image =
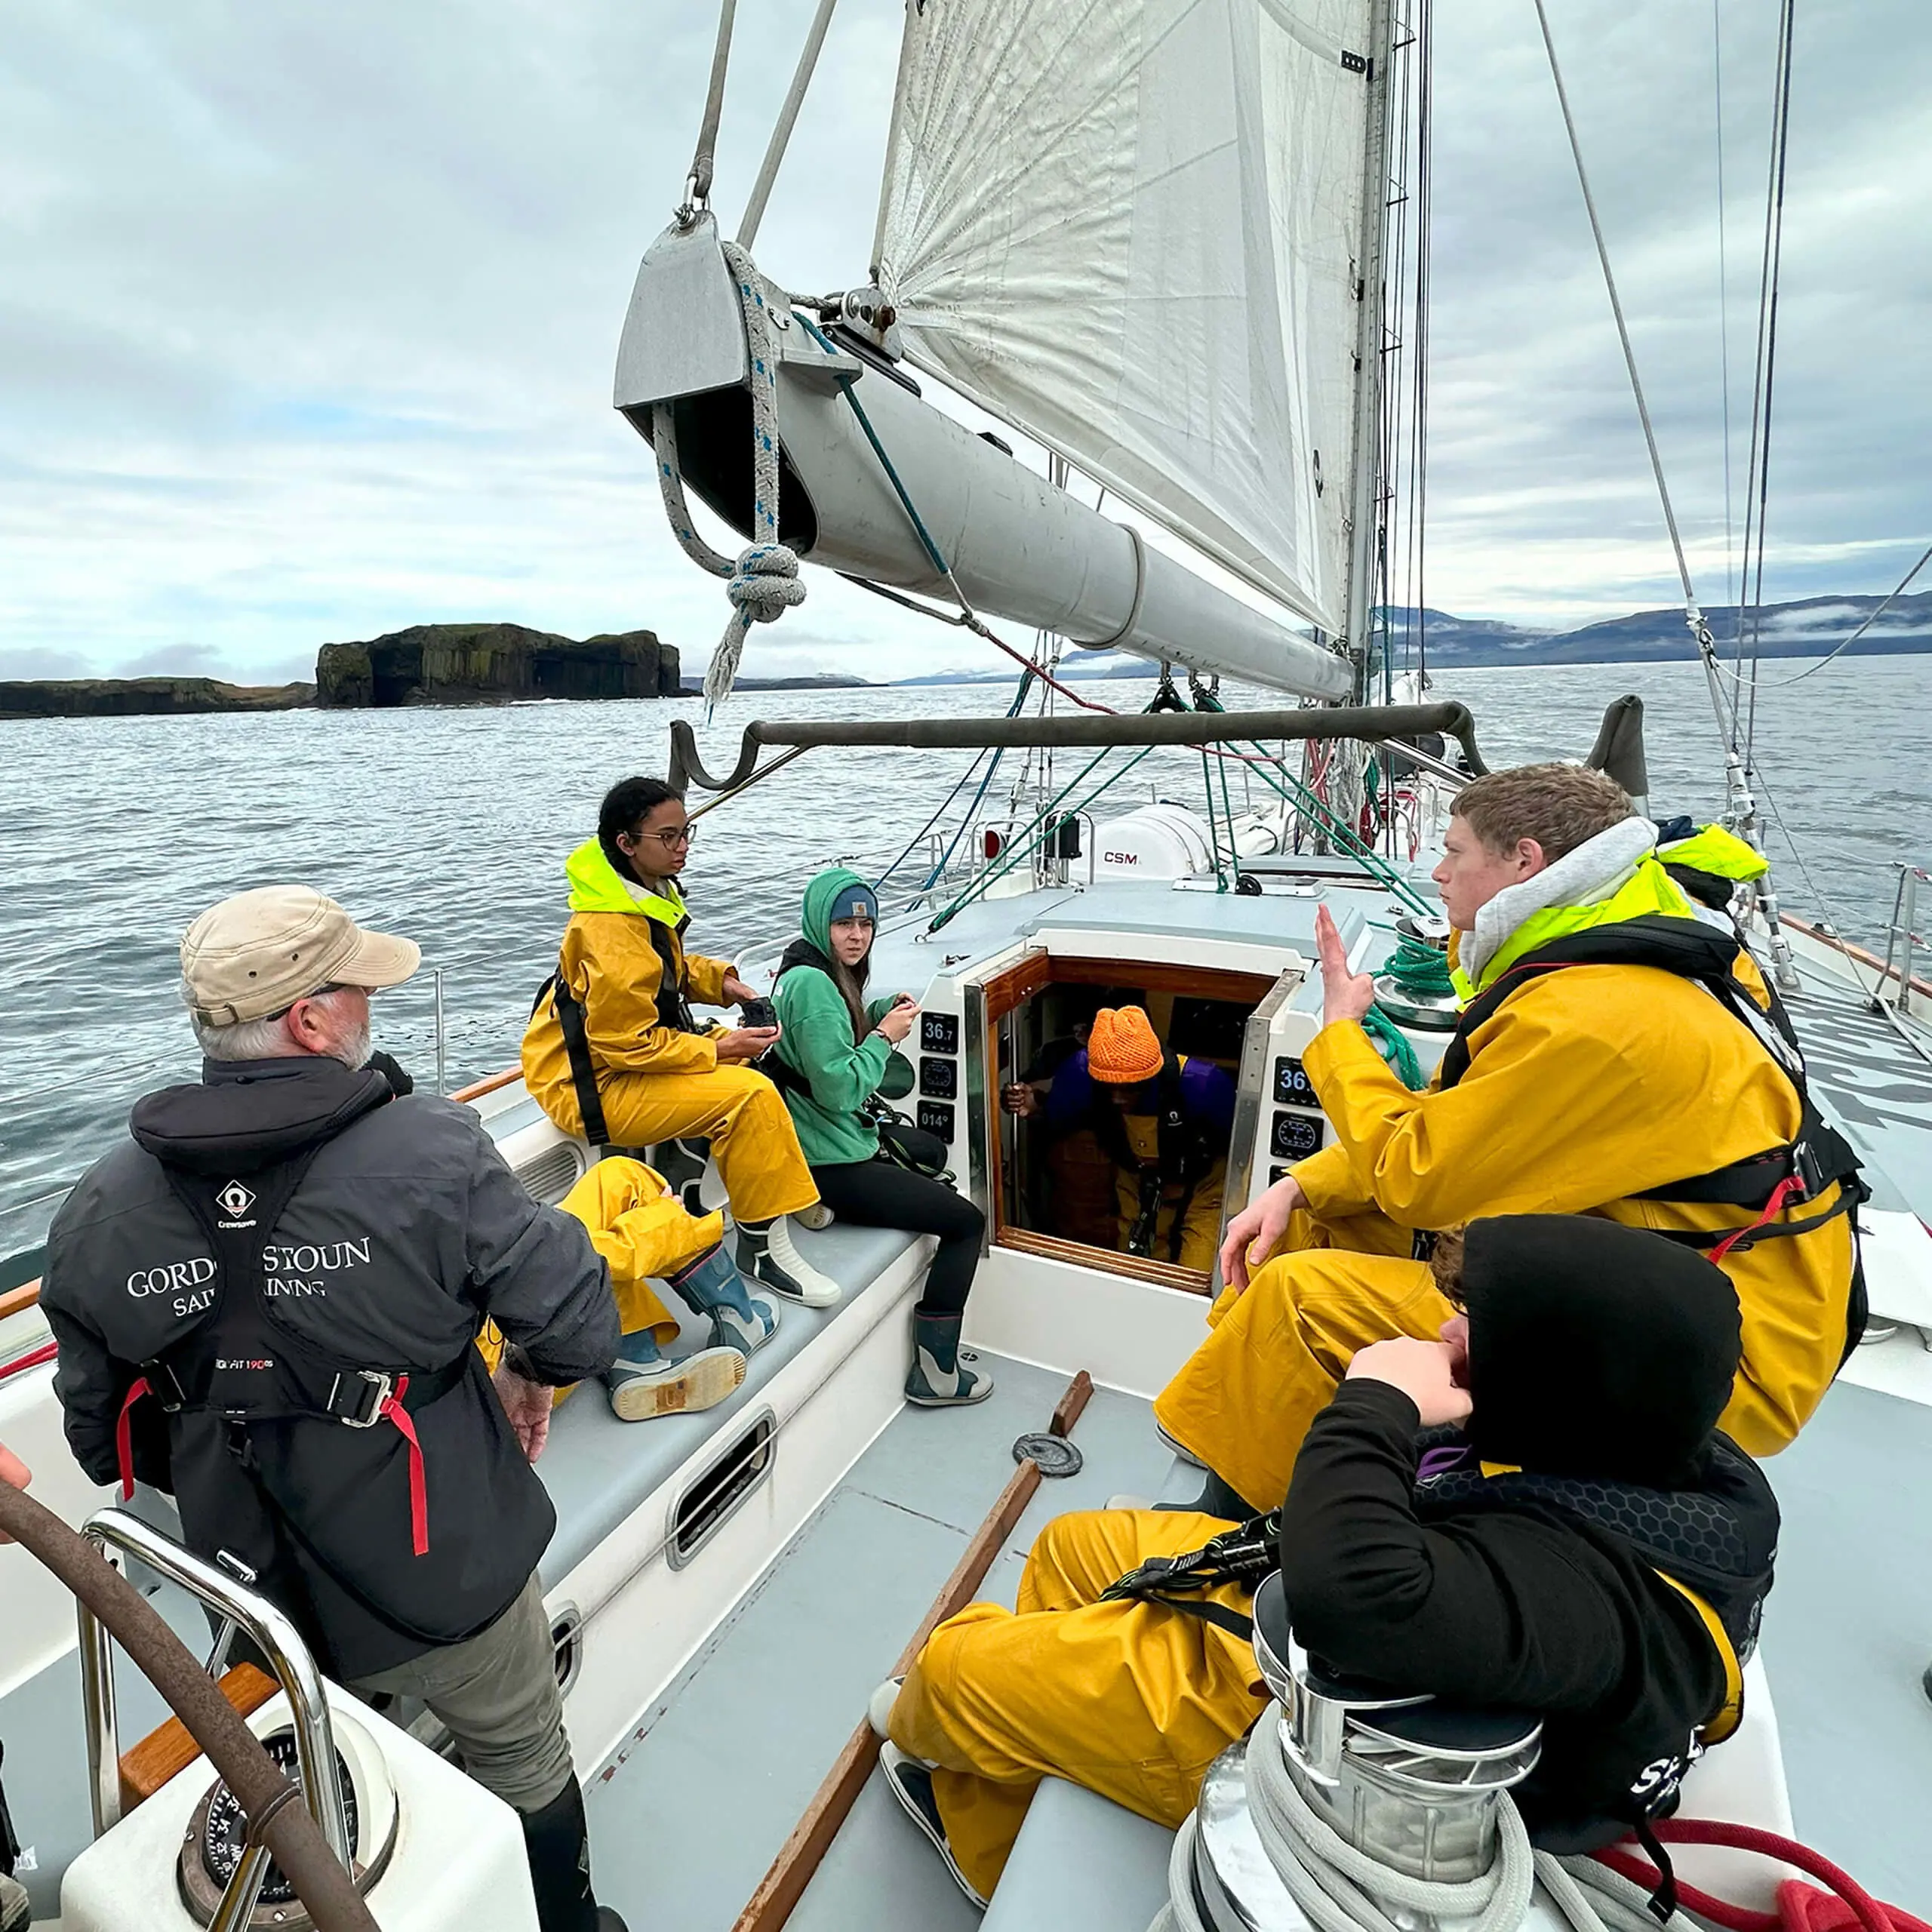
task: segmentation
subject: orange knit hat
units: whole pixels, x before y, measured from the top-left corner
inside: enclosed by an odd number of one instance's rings
[[[1117,1009],[1102,1008],[1092,1023],[1087,1049],[1090,1074],[1094,1079],[1112,1084],[1136,1084],[1150,1079],[1161,1070],[1164,1052],[1146,1012],[1140,1007],[1129,1005]]]

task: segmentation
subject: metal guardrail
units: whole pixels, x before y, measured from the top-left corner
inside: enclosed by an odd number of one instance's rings
[[[245,1583],[200,1558],[127,1511],[111,1508],[94,1512],[82,1526],[83,1534],[100,1550],[111,1546],[141,1561],[226,1619],[210,1659],[211,1674],[217,1674],[236,1630],[246,1635],[260,1650],[288,1701],[303,1798],[332,1854],[353,1874],[352,1855],[326,1690],[318,1666],[291,1619]],[[83,1601],[77,1606],[82,1687],[94,1837],[98,1838],[122,1818],[118,1738],[111,1636]],[[223,1895],[209,1932],[247,1927],[267,1874],[271,1857],[266,1845],[256,1844],[244,1855]]]

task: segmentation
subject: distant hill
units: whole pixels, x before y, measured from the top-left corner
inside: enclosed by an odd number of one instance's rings
[[[1432,669],[1513,665],[1690,661],[1693,648],[1681,608],[1646,611],[1564,632],[1540,631],[1490,619],[1463,617],[1431,608],[1421,611],[1398,606],[1388,614],[1397,641],[1420,636]],[[1767,659],[1821,656],[1832,650],[1884,600],[1877,596],[1826,596],[1762,607],[1758,624],[1760,654]],[[1932,592],[1900,597],[1846,654],[1863,656],[1932,652]],[[1059,675],[1066,679],[1147,677],[1152,668],[1146,660],[1111,652],[1068,652]],[[1011,672],[987,669],[936,673],[898,681],[917,686],[1010,682]],[[1728,659],[1735,653],[1740,614],[1736,607],[1716,607],[1705,612],[1721,652]]]
[[[845,674],[820,673],[787,677],[766,678],[741,675],[734,681],[734,691],[804,691],[882,688],[872,681]],[[682,684],[683,695],[703,695],[703,679],[687,678]]]
[[[1681,608],[1642,611],[1564,632],[1540,632],[1485,620],[1468,620],[1431,609],[1423,611],[1421,631],[1429,662],[1435,668],[1531,663],[1647,663],[1689,660],[1693,647]],[[1758,651],[1767,659],[1821,656],[1833,649],[1884,600],[1877,596],[1817,597],[1763,607],[1758,617]],[[1900,597],[1847,654],[1887,655],[1932,651],[1932,592]],[[1736,607],[1716,607],[1705,612],[1721,651],[1727,657],[1735,652],[1740,613]],[[1389,614],[1395,635],[1416,634],[1413,613],[1398,608]]]

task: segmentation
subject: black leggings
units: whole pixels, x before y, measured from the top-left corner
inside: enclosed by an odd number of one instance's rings
[[[984,1230],[984,1217],[979,1208],[944,1182],[911,1171],[882,1158],[872,1160],[812,1166],[811,1172],[822,1200],[839,1219],[860,1226],[903,1229],[915,1233],[937,1235],[940,1240],[916,1312],[929,1315],[956,1315],[963,1307],[971,1287]]]

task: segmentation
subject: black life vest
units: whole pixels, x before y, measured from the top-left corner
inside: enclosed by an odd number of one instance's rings
[[[1637,1198],[1681,1204],[1724,1204],[1753,1212],[1756,1218],[1738,1229],[1703,1233],[1672,1230],[1666,1238],[1709,1252],[1714,1260],[1767,1239],[1801,1235],[1854,1211],[1869,1197],[1854,1149],[1820,1115],[1810,1094],[1795,1031],[1774,992],[1768,1011],[1761,1010],[1733,975],[1743,940],[1700,919],[1648,914],[1556,939],[1518,958],[1464,1009],[1441,1063],[1438,1085],[1446,1091],[1466,1075],[1472,1061],[1471,1038],[1512,995],[1534,979],[1576,965],[1635,965],[1665,971],[1705,986],[1723,1010],[1748,1029],[1795,1089],[1801,1107],[1800,1130],[1793,1141],[1718,1168],[1652,1188]],[[1847,1356],[1863,1334],[1866,1314],[1862,1267],[1857,1264],[1854,1220],[1854,1268],[1847,1324]],[[1835,1183],[1837,1196],[1815,1214],[1789,1221],[1778,1218],[1788,1207],[1820,1199]]]
[[[1713,1437],[1694,1487],[1668,1491],[1611,1480],[1544,1475],[1513,1469],[1487,1474],[1457,1429],[1427,1429],[1416,1438],[1423,1466],[1435,1455],[1450,1457],[1450,1466],[1415,1480],[1415,1514],[1425,1524],[1492,1511],[1540,1516],[1589,1533],[1632,1555],[1694,1607],[1723,1664],[1726,1686],[1723,1703],[1700,1730],[1702,1744],[1719,1742],[1742,1718],[1742,1667],[1755,1650],[1764,1603],[1773,1583],[1779,1524],[1777,1503],[1759,1466],[1721,1433]],[[1214,1586],[1231,1583],[1251,1594],[1279,1566],[1281,1510],[1232,1526],[1195,1552],[1151,1558],[1109,1586],[1100,1600],[1160,1602],[1246,1641],[1253,1635],[1253,1620],[1202,1595]]]
[[[1168,1242],[1170,1261],[1179,1263],[1184,1241],[1184,1222],[1195,1192],[1225,1151],[1224,1146],[1186,1109],[1180,1063],[1176,1055],[1164,1052],[1156,1087],[1157,1157],[1144,1165],[1128,1135],[1124,1110],[1096,1091],[1082,1123],[1093,1132],[1103,1151],[1118,1168],[1139,1177],[1139,1209],[1128,1244],[1128,1252],[1149,1253],[1161,1203],[1172,1198],[1175,1206]]]
[[[220,1422],[226,1459],[185,1467],[177,1457],[166,1473],[187,1514],[222,1524],[224,1542],[258,1558],[257,1572],[287,1564],[286,1538],[365,1611],[392,1630],[425,1645],[457,1642],[492,1621],[502,1605],[493,1603],[480,1620],[462,1618],[460,1587],[428,1592],[457,1614],[456,1625],[431,1629],[378,1601],[323,1555],[302,1525],[303,1501],[277,1497],[255,1453],[255,1432],[318,1423],[360,1433],[344,1438],[334,1511],[369,1511],[372,1537],[377,1538],[374,1485],[390,1462],[389,1429],[407,1444],[408,1516],[412,1558],[428,1558],[432,1548],[425,1466],[412,1415],[454,1391],[480,1360],[471,1345],[428,1372],[378,1371],[316,1346],[270,1317],[264,1251],[310,1165],[330,1140],[392,1097],[380,1079],[330,1120],[321,1137],[272,1164],[245,1170],[226,1181],[162,1160],[164,1178],[208,1237],[216,1264],[209,1306],[186,1334],[142,1364],[121,1405],[115,1437],[123,1500],[134,1493],[136,1405],[152,1397],[166,1416],[205,1415]],[[148,1455],[160,1446],[143,1432]]]

